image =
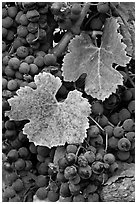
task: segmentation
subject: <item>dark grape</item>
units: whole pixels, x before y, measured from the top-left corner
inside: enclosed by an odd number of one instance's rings
[[[37,148],[34,143],[30,143],[29,149],[32,154],[37,154]]]
[[[114,127],[113,133],[115,137],[120,138],[124,135],[124,130],[122,126],[118,126]]]
[[[128,89],[123,92],[121,97],[124,102],[127,102],[131,100],[132,98],[132,91],[131,93],[130,89]]]
[[[69,182],[75,185],[80,183],[81,179],[79,175],[77,173],[76,177],[72,178],[74,179],[69,179]]]
[[[118,159],[122,161],[126,161],[130,156],[130,152],[128,151],[120,151],[120,149],[117,153],[117,155]]]
[[[93,138],[90,140],[90,144],[95,147],[97,147],[103,144],[103,139],[101,135],[97,135],[99,136],[95,138]]]
[[[73,198],[73,202],[85,202],[85,199],[83,195],[81,194],[77,194],[79,195],[75,195]]]
[[[135,100],[132,100],[128,105],[128,109],[132,115],[133,114],[135,113]]]
[[[110,125],[108,125],[104,127],[105,132],[107,133],[109,138],[112,137],[113,133],[113,129],[115,129]]]
[[[78,158],[78,162],[77,160],[79,166],[84,167],[86,167],[88,165],[88,161],[86,157],[84,155],[80,155]]]
[[[63,157],[58,160],[58,165],[60,169],[64,169],[68,166],[68,162],[66,158],[67,157]]]
[[[103,162],[98,161],[94,161],[96,162],[92,163],[91,167],[93,172],[96,174],[101,174],[104,170],[104,166]]]
[[[67,181],[67,180],[64,175],[64,173],[60,172],[58,172],[56,176],[57,181],[62,182],[62,183]]]
[[[101,30],[103,25],[103,24],[99,17],[97,19],[96,17],[94,18],[90,21],[90,29],[95,30]]]
[[[66,153],[66,158],[68,162],[69,165],[71,165],[75,163],[77,159],[76,155],[73,153],[68,153],[67,155]]]
[[[123,122],[124,121],[127,119],[129,119],[131,117],[131,113],[129,112],[130,111],[124,108],[121,110],[120,109],[119,116],[119,120]]]
[[[65,168],[64,173],[64,177],[67,179],[73,179],[77,174],[77,170],[75,166],[69,166]]]
[[[71,195],[71,193],[69,187],[69,183],[67,182],[63,183],[62,183],[60,187],[60,195],[63,197],[70,197]]]
[[[108,119],[105,115],[101,115],[100,117],[99,115],[98,121],[101,127],[104,127],[108,125]]]
[[[135,132],[127,132],[125,135],[126,138],[131,142],[135,140]]]
[[[132,119],[128,119],[124,121],[122,127],[123,127],[125,131],[134,131],[135,127],[135,124],[133,120]]]
[[[112,153],[109,153],[105,154],[103,158],[104,162],[110,164],[110,165],[114,163],[115,161],[115,157]]]
[[[29,152],[27,148],[25,147],[21,147],[20,149],[19,147],[18,153],[21,158],[27,158],[29,156]]]
[[[99,13],[107,13],[109,10],[110,9],[109,6],[108,2],[99,2],[97,5],[97,9]]]
[[[67,153],[74,153],[74,155],[77,151],[77,146],[75,145],[67,145],[66,150]]]
[[[91,125],[87,131],[87,133],[88,137],[92,137],[90,138],[94,137],[93,138],[96,137],[100,134],[100,130],[97,125]]]
[[[9,198],[11,198],[15,196],[16,194],[15,190],[12,188],[12,186],[8,187],[4,190],[3,196]]]
[[[49,200],[49,201],[54,202],[56,202],[59,198],[59,193],[55,192],[50,190],[47,195],[47,196]]]
[[[12,149],[12,151],[11,149],[7,155],[9,161],[12,162],[16,161],[18,158],[18,151],[14,149]]]
[[[18,171],[20,171],[24,169],[25,167],[25,161],[23,159],[19,158],[15,163],[15,169]]]
[[[90,166],[88,165],[85,167],[80,167],[78,168],[78,172],[79,176],[83,179],[89,179],[90,178],[92,174],[92,170]]]
[[[94,194],[90,194],[88,198],[88,202],[99,202],[99,195],[96,193],[92,193]]]
[[[21,179],[17,179],[12,185],[13,189],[17,192],[22,191],[24,189],[24,185],[22,180]]]
[[[79,3],[75,3],[72,5],[71,12],[76,15],[77,15],[81,13],[82,8],[80,4]]]
[[[131,147],[131,145],[130,141],[126,138],[121,138],[118,142],[118,149],[122,151],[129,151]]]
[[[48,184],[48,180],[49,181],[48,177],[43,175],[39,175],[38,177],[37,175],[36,184],[38,187],[44,187],[45,185],[45,188]]]
[[[110,165],[109,170],[112,174],[116,172],[118,170],[119,166],[117,162],[114,162],[114,163]]]
[[[87,160],[89,164],[93,163],[95,160],[95,154],[91,151],[86,151],[84,154],[84,156]]]
[[[109,138],[108,141],[108,146],[113,149],[117,149],[118,145],[118,141],[119,139],[113,136]]]
[[[38,154],[44,157],[47,157],[49,155],[50,151],[51,150],[47,147],[45,146],[37,146],[37,150]]]
[[[97,101],[93,103],[92,106],[92,113],[95,115],[99,115],[103,114],[104,109],[102,104],[99,102]]]
[[[81,188],[79,184],[72,184],[70,181],[69,186],[69,188],[72,195],[78,195],[80,192],[80,188]]]
[[[38,199],[42,200],[46,199],[48,194],[48,190],[44,187],[42,187],[38,188],[38,189],[35,194],[37,194],[35,195],[39,198]]]

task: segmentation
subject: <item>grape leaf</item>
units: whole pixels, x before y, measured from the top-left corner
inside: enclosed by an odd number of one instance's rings
[[[68,47],[68,52],[64,58],[64,62],[62,68],[63,72],[64,80],[69,81],[75,81],[82,75],[80,74],[86,73],[87,75],[85,82],[85,92],[89,95],[98,99],[103,100],[111,94],[116,91],[118,85],[123,85],[123,80],[122,75],[112,67],[113,62],[114,63],[124,66],[129,62],[131,58],[127,56],[125,51],[126,45],[121,42],[122,37],[120,33],[117,32],[119,25],[117,22],[117,19],[111,17],[111,18],[107,19],[105,24],[100,47],[95,46],[92,41],[88,34],[84,33],[84,32],[72,39]]]
[[[135,2],[120,2],[120,3],[117,7],[117,9],[120,14],[124,19],[125,20],[128,22],[131,21],[135,21]]]
[[[56,78],[49,73],[43,73],[38,74],[34,78],[37,87],[36,91],[29,87],[22,87],[17,91],[17,95],[12,98],[8,100],[11,107],[11,111],[7,111],[6,115],[10,117],[10,119],[17,120],[23,120],[28,119],[31,121],[25,125],[23,129],[24,134],[27,134],[29,140],[37,145],[47,146],[50,147],[54,146],[63,145],[67,142],[70,143],[78,142],[82,142],[86,135],[86,130],[89,126],[88,119],[90,112],[90,105],[88,102],[88,100],[82,97],[82,93],[76,90],[69,93],[67,98],[62,102],[57,102],[55,96],[57,92],[61,85],[61,81],[58,77]]]

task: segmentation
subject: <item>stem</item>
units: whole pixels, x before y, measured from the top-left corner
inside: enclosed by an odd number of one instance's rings
[[[134,88],[135,88],[135,84],[129,75],[127,67],[125,67],[125,71],[128,77],[128,79]]]
[[[73,34],[71,32],[67,32],[67,34],[66,32],[60,41],[51,51],[51,53],[55,55],[57,57],[63,56],[62,55],[62,54],[65,50],[68,44],[73,37]]]
[[[89,1],[87,4],[86,2],[81,12],[80,18],[78,20],[74,25],[71,30],[72,32],[73,33],[78,35],[80,33],[80,29],[81,25],[82,24],[85,17],[89,9],[90,5]]]
[[[102,132],[106,132],[105,131],[98,123],[92,116],[89,116],[90,119],[100,128]]]
[[[106,135],[106,143],[105,146],[106,144],[105,148],[105,152],[107,152],[108,144],[108,133],[106,131],[105,135],[106,133],[105,137]]]

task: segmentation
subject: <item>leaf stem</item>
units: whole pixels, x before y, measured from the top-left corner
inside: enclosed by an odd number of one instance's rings
[[[129,74],[128,71],[127,67],[125,67],[125,71],[127,75],[128,79],[134,88],[135,88],[135,84]]]

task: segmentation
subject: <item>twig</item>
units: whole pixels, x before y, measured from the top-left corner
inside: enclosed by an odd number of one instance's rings
[[[90,119],[100,128],[102,132],[106,132],[105,131],[99,124],[92,116],[89,116]]]
[[[127,67],[125,67],[125,71],[127,75],[128,79],[134,88],[135,88],[135,84],[129,75]]]
[[[106,139],[106,143],[105,146],[106,144],[105,148],[105,152],[107,152],[108,144],[108,134],[109,133],[105,132]]]

